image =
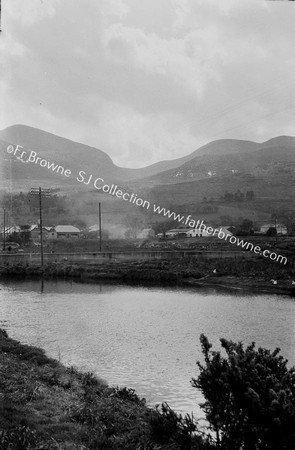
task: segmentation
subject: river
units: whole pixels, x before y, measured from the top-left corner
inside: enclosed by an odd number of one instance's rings
[[[202,361],[199,337],[203,332],[214,345],[215,350],[220,348],[219,338],[223,337],[248,344],[254,341],[260,346],[273,349],[278,346],[291,365],[295,364],[295,300],[287,296],[246,294],[239,291],[230,292],[213,289],[156,288],[108,284],[88,284],[58,281],[45,281],[41,288],[41,281],[5,281],[0,283],[0,327],[6,329],[10,336],[22,342],[39,346],[45,349],[47,354],[67,365],[73,365],[84,371],[92,371],[112,385],[132,387],[152,405],[166,401],[179,412],[199,413],[198,404],[202,399],[200,393],[190,385],[190,379],[197,376],[196,360]]]

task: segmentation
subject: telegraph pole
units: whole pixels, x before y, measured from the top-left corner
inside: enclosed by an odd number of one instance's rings
[[[6,222],[5,224],[6,212],[4,208],[4,221],[3,236],[3,249],[5,252],[5,247],[6,241],[5,243],[6,237]]]
[[[39,189],[39,203],[40,221],[40,234],[41,248],[40,246],[41,252],[41,267],[43,268],[44,263],[43,252],[43,235],[42,212],[42,191],[40,186]]]
[[[39,188],[31,188],[31,195],[38,195],[39,197],[39,216],[40,236],[40,248],[41,264],[41,268],[43,268],[44,264],[43,245],[43,235],[42,208],[42,195],[46,197],[50,197],[50,189],[43,189],[43,192],[40,186]]]
[[[101,222],[101,204],[99,201],[99,231],[100,247],[100,253],[102,250],[102,237]]]

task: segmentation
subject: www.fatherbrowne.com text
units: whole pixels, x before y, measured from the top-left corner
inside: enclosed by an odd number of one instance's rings
[[[220,228],[215,228],[205,225],[204,220],[194,220],[191,215],[183,216],[158,205],[152,204],[153,212],[173,220],[190,228],[199,230],[209,235],[231,243],[247,250],[253,251],[255,254],[260,255],[273,261],[279,262],[283,264],[287,263],[287,257],[268,250],[264,250],[259,246],[239,238]],[[76,181],[85,185],[91,185],[98,190],[148,210],[151,210],[151,204],[148,200],[144,200],[134,193],[130,193],[119,187],[115,184],[107,184],[103,178],[88,174],[81,169],[76,177]],[[24,163],[29,163],[36,164],[51,171],[69,178],[73,175],[71,169],[62,166],[49,161],[41,157],[34,151],[30,151],[29,156],[27,151],[25,151],[21,145],[14,146],[9,144],[7,148],[7,153]]]

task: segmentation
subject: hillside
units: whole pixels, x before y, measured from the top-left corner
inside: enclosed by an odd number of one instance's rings
[[[198,155],[194,157],[187,162],[174,169],[166,170],[149,178],[151,183],[157,185],[157,184],[176,183],[188,181],[216,178],[227,175],[247,173],[256,176],[276,176],[276,174],[293,172],[295,161],[295,138],[291,137],[279,137],[255,146],[255,151],[253,151],[253,146],[236,145],[235,149],[241,149],[235,153],[230,153],[230,146],[228,149],[229,154],[218,151],[218,146],[214,145],[207,147],[211,150],[206,154]],[[215,153],[211,152],[212,148],[216,149]]]
[[[78,173],[80,169],[90,173],[95,171],[112,181],[127,181],[146,178],[157,174],[165,170],[172,170],[201,155],[216,155],[247,153],[256,149],[258,145],[249,141],[227,140],[215,141],[199,148],[190,154],[174,160],[161,161],[146,167],[138,169],[123,168],[115,165],[110,157],[104,152],[98,149],[34,128],[23,125],[15,125],[0,131],[0,150],[3,155],[0,162],[1,178],[15,182],[22,180],[32,181],[51,180],[55,183],[63,184],[65,181],[51,172],[45,171],[37,165],[29,164],[25,165],[7,155],[6,150],[8,144],[21,145],[27,152],[34,150],[41,156],[60,165],[71,168],[73,172]],[[68,184],[74,184],[75,180],[66,180]]]
[[[219,217],[224,216],[235,218],[250,217],[254,220],[264,221],[283,210],[285,215],[293,216],[295,207],[295,138],[286,136],[277,137],[260,144],[248,141],[233,140],[233,139],[214,141],[179,159],[160,162],[141,169],[129,169],[116,166],[105,152],[40,130],[22,125],[15,125],[0,132],[0,149],[2,156],[0,162],[1,188],[10,191],[27,191],[33,186],[55,187],[71,196],[71,211],[83,211],[83,215],[89,214],[87,221],[91,224],[95,219],[97,206],[92,207],[93,202],[97,203],[96,191],[92,185],[87,186],[77,182],[77,176],[80,170],[84,170],[88,175],[103,177],[107,184],[115,183],[145,199],[170,209],[198,215],[215,222],[224,221]],[[44,158],[71,169],[72,175],[68,178],[32,163],[23,163],[7,153],[6,148],[9,143],[22,145],[27,152],[33,150]],[[98,197],[103,203],[109,222],[121,223],[128,213],[140,215],[144,212],[135,206],[114,198],[106,193]],[[223,198],[226,193],[233,193],[240,191],[245,195],[249,190],[255,193],[255,201],[227,202]],[[145,219],[147,222],[162,218],[158,215]],[[205,197],[210,205],[204,204]]]

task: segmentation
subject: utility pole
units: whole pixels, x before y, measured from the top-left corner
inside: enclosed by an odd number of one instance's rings
[[[40,186],[39,188],[31,188],[31,195],[38,195],[39,197],[39,216],[40,236],[40,248],[41,264],[41,268],[43,268],[44,264],[43,244],[43,231],[42,212],[42,195],[46,197],[50,197],[50,189],[44,189],[42,190]]]
[[[101,204],[99,201],[99,232],[100,246],[100,250],[99,250],[101,253],[102,249],[102,237],[101,222]]]
[[[6,212],[4,208],[4,220],[3,235],[3,251],[5,251],[5,247],[6,241],[5,243],[6,235],[6,222],[5,224]]]
[[[40,221],[40,230],[41,252],[41,267],[43,268],[44,263],[43,252],[43,231],[42,214],[42,191],[40,186],[39,189],[39,203]]]

